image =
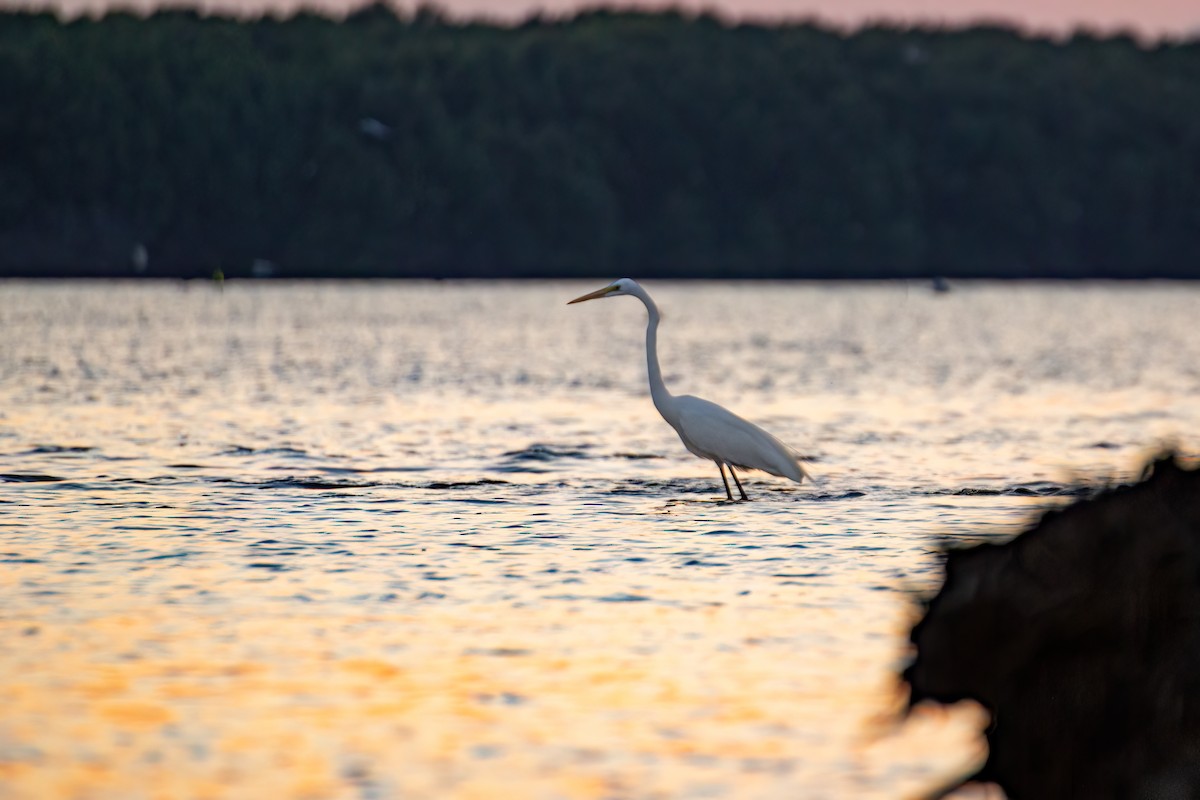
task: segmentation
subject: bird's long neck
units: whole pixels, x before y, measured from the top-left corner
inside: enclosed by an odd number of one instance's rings
[[[653,300],[644,291],[637,295],[645,305],[648,313],[648,320],[646,332],[646,352],[649,384],[653,401],[660,412],[665,414],[664,410],[670,403],[673,398],[667,389],[663,380],[657,352],[657,333],[661,317],[657,307]]]

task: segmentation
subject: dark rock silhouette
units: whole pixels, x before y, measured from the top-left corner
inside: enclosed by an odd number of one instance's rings
[[[1186,469],[1169,455],[1152,463],[1142,483],[1110,490],[1047,514],[1030,530],[1003,545],[983,544],[947,552],[944,585],[911,633],[917,656],[903,674],[911,689],[910,707],[924,700],[948,704],[971,697],[992,712],[988,759],[980,771],[934,797],[974,781],[1000,784],[1010,800],[1127,798],[1163,800],[1200,797],[1200,470]]]

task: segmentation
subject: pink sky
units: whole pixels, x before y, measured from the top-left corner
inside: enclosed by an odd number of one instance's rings
[[[1152,37],[1163,36],[1200,35],[1200,0],[645,0],[634,5],[648,7],[673,5],[696,9],[712,8],[735,18],[793,18],[814,17],[846,25],[857,25],[868,20],[928,21],[960,24],[982,19],[1016,22],[1035,30],[1061,32],[1084,25],[1104,32],[1124,27]],[[564,14],[582,6],[596,6],[596,0],[438,0],[435,4],[457,15],[513,20],[539,9],[551,14]],[[305,6],[340,12],[359,4],[353,0],[165,0],[165,4],[199,5],[205,9],[253,14],[271,10],[286,12]],[[145,10],[164,4],[164,0],[0,0],[0,6],[61,9],[70,15],[95,12],[115,6]],[[617,5],[632,5],[622,0]]]

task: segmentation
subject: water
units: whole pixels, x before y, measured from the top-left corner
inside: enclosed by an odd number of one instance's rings
[[[1126,479],[1165,441],[1194,454],[1200,445],[1200,343],[1194,333],[1200,286],[966,285],[937,296],[924,285],[649,284],[664,313],[660,347],[668,386],[729,405],[811,456],[819,486],[750,476],[751,504],[726,504],[715,467],[690,457],[650,404],[644,382],[643,311],[631,297],[567,307],[564,302],[600,284],[55,284],[0,283],[0,796],[7,798],[899,798],[936,784],[980,760],[979,711],[923,712],[902,727],[893,723],[912,592],[935,586],[937,541],[1011,534],[1042,508],[1068,500],[1080,480]]]

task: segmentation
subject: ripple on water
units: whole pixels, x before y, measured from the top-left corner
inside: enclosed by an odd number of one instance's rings
[[[502,456],[513,461],[555,461],[561,459],[580,459],[593,457],[587,452],[593,445],[587,444],[572,446],[537,444],[533,444],[522,449],[505,452]]]
[[[479,480],[447,482],[433,482],[422,485],[422,488],[433,490],[460,489],[484,486],[488,486],[509,485],[509,481],[494,479],[477,479]]]
[[[0,473],[0,481],[18,483],[47,483],[63,481],[67,479],[60,477],[46,474],[36,473]]]
[[[287,446],[274,446],[262,448],[257,448],[240,445],[233,445],[223,450],[218,454],[229,456],[282,456],[286,458],[308,458],[311,454],[305,449]]]
[[[342,480],[331,480],[309,477],[289,477],[258,481],[221,477],[211,477],[206,479],[213,483],[228,483],[263,490],[270,490],[294,488],[312,490],[362,489],[381,485],[377,482]]]
[[[1046,482],[1033,482],[997,487],[986,487],[968,486],[955,489],[947,488],[922,491],[920,494],[931,496],[945,495],[968,496],[1002,496],[1025,497],[1083,497],[1095,493],[1096,488],[1078,485],[1068,486]]]
[[[970,762],[980,719],[951,718],[862,746],[893,701],[891,671],[905,652],[906,597],[937,582],[939,541],[1008,536],[1029,515],[1076,490],[1069,476],[1130,468],[1129,455],[1156,437],[1200,431],[1194,291],[968,287],[932,300],[898,286],[665,285],[659,300],[674,312],[661,330],[672,386],[726,403],[822,461],[823,483],[800,486],[751,475],[753,503],[727,503],[713,465],[690,458],[645,397],[641,310],[612,302],[582,315],[558,306],[577,286],[325,285],[60,286],[0,284],[0,409],[1,470],[0,576],[6,588],[0,635],[22,645],[0,649],[0,674],[16,676],[0,726],[14,796],[42,797],[51,784],[102,797],[137,797],[168,774],[181,794],[205,785],[247,798],[638,795],[784,798],[806,793],[879,800],[918,795]],[[1017,380],[1054,364],[1053,385]],[[1045,326],[1071,300],[1071,324]],[[553,328],[562,346],[530,348]],[[739,321],[716,341],[712,320]],[[1132,375],[1113,354],[1131,348]],[[304,770],[260,769],[291,762]]]

